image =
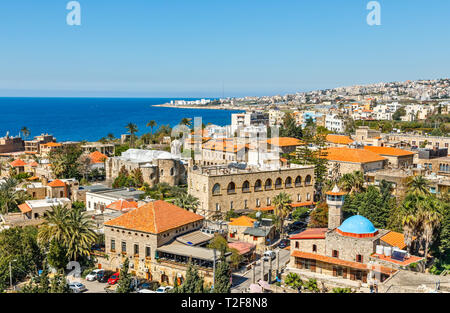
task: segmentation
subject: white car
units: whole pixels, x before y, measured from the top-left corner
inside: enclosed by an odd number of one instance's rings
[[[269,259],[273,259],[272,260],[276,258],[276,253],[273,251],[266,251],[265,253],[264,251],[263,260],[265,261],[269,261]]]
[[[167,293],[168,291],[173,289],[173,287],[169,286],[164,287],[162,286],[160,287],[156,290],[156,293]]]
[[[87,288],[82,283],[78,282],[71,282],[70,284],[69,282],[69,287],[73,293],[79,293],[87,290]]]
[[[156,293],[158,292],[146,289],[141,289],[136,292],[138,293]]]
[[[97,274],[100,272],[105,271],[102,269],[95,269],[84,278],[88,281],[93,281],[97,279]]]

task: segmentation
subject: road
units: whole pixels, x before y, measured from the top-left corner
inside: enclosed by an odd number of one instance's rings
[[[249,288],[252,281],[252,269],[251,269],[241,273],[233,273],[233,284],[231,292],[234,293],[241,293],[245,292],[245,290]],[[289,261],[290,254],[290,250],[278,249],[278,247],[275,251],[279,251],[279,256],[280,258],[279,263],[280,267],[280,271],[285,268],[285,264]],[[255,272],[255,280],[257,281],[261,279],[261,262],[259,259],[256,263]],[[269,270],[269,262],[265,260],[264,267],[264,273],[267,274]],[[277,260],[275,258],[272,262],[272,269],[276,269]],[[271,278],[274,279],[275,277]]]

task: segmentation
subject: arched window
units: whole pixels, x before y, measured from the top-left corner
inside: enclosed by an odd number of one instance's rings
[[[257,191],[261,191],[262,189],[262,184],[261,180],[258,179],[255,183],[254,190]]]
[[[307,186],[311,185],[311,176],[309,175],[307,175],[305,179],[305,185]]]
[[[250,192],[250,185],[249,181],[245,181],[242,186],[242,192]]]
[[[175,170],[174,172],[174,168],[171,168],[170,171],[170,175],[173,176],[174,176]]]
[[[281,178],[277,178],[275,182],[275,189],[281,189],[282,187],[282,180]]]
[[[272,181],[270,178],[266,180],[265,185],[265,190],[269,190],[272,189]]]
[[[300,187],[302,182],[302,180],[301,176],[297,176],[295,181],[295,185],[296,187]]]
[[[292,187],[292,179],[291,177],[287,177],[285,181],[285,187],[287,188]]]
[[[227,193],[229,194],[233,194],[236,193],[236,189],[235,184],[234,182],[230,182],[228,185],[227,189]]]
[[[219,185],[218,183],[214,185],[212,191],[213,195],[217,195],[220,194],[221,190],[220,183]]]

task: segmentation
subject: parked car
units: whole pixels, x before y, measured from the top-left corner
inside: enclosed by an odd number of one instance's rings
[[[289,246],[290,246],[290,240],[288,239],[282,239],[278,245],[279,248],[283,249]]]
[[[273,259],[272,260],[276,258],[276,253],[273,251],[268,251],[264,252],[263,256],[263,260],[265,261],[269,261],[269,259]]]
[[[121,273],[117,272],[115,273],[111,276],[110,277],[107,282],[110,285],[114,285],[118,282],[120,274]]]
[[[153,291],[157,289],[159,286],[159,282],[157,281],[150,281],[145,279],[141,279],[138,284],[137,289],[140,290],[144,289],[153,290]]]
[[[138,293],[155,293],[157,292],[152,290],[146,289],[141,289],[136,292]]]
[[[106,283],[110,277],[115,273],[111,271],[105,271],[103,272],[99,272],[97,275],[97,280],[102,283]]]
[[[166,293],[174,288],[170,286],[166,286],[164,287],[162,286],[160,287],[156,290],[156,293]]]
[[[78,282],[71,282],[73,283],[69,283],[69,287],[72,292],[75,293],[79,293],[87,290],[87,288],[82,283]]]
[[[85,278],[87,281],[92,281],[97,280],[98,274],[103,271],[105,270],[102,269],[96,269],[94,270],[88,274]]]

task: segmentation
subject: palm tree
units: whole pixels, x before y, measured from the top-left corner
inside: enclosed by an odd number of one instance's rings
[[[420,195],[430,195],[430,191],[429,190],[430,186],[429,182],[424,176],[420,175],[410,178],[408,184],[407,182],[408,189],[409,187],[408,191],[413,194]]]
[[[403,217],[402,220],[403,231],[405,244],[406,244],[409,251],[411,250],[411,246],[413,241],[413,238],[416,232],[419,222],[418,218],[414,215],[412,214],[408,214]]]
[[[0,184],[0,212],[3,214],[8,214],[11,210],[16,209],[19,204],[23,203],[31,197],[23,191],[17,191],[16,188],[19,184],[19,181],[10,177],[5,179],[4,183]]]
[[[116,139],[113,133],[108,133],[107,137],[106,138],[111,142],[112,142]]]
[[[96,239],[96,235],[94,231],[94,222],[83,212],[81,208],[74,208],[70,209],[62,205],[51,206],[51,210],[46,212],[44,217],[45,223],[39,228],[38,235],[38,241],[41,243],[49,243],[53,240],[55,240],[61,244],[67,251],[67,256],[76,261],[81,256],[88,256],[92,245]]]
[[[421,209],[418,214],[421,221],[422,227],[422,238],[424,242],[425,248],[425,265],[428,257],[428,251],[429,247],[432,243],[435,230],[439,227],[441,219],[441,215],[437,212],[433,210]]]
[[[146,126],[151,128],[151,133],[153,136],[153,128],[157,125],[156,121],[152,120],[148,122]]]
[[[173,203],[177,206],[192,212],[196,213],[198,208],[200,204],[199,199],[189,194],[185,193],[179,196],[179,197],[175,199]]]
[[[192,125],[191,120],[193,119],[189,118],[182,118],[181,122],[180,123],[181,125],[185,125],[189,127]]]
[[[25,139],[27,139],[27,138],[30,134],[30,132],[28,128],[24,126],[20,131],[21,132]]]
[[[131,122],[126,125],[126,128],[130,134],[130,146],[134,148],[133,143],[135,133],[139,132],[138,131],[137,125]]]
[[[292,204],[292,199],[289,197],[291,196],[286,193],[282,192],[273,198],[274,212],[277,217],[277,222],[281,237],[283,237],[284,233],[284,228],[283,230],[284,222],[285,218],[287,217],[292,209],[291,202]]]
[[[360,171],[354,171],[356,172],[344,174],[340,180],[339,183],[340,187],[345,191],[351,194],[355,192],[360,192],[364,191],[364,176],[362,172]]]

